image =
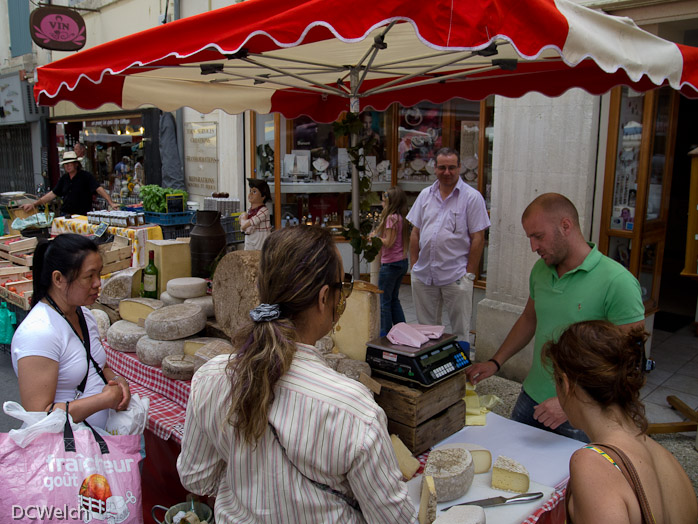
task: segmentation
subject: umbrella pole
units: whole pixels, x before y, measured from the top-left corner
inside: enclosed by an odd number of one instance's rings
[[[359,175],[357,167],[354,162],[351,162],[352,170],[351,187],[352,217],[352,222],[357,231],[360,229],[360,213],[359,190]],[[360,278],[360,259],[358,254],[352,249],[352,274],[354,279],[357,280]],[[350,113],[359,113],[359,99],[356,97],[350,97]],[[350,80],[352,88],[358,81],[358,71],[352,70],[350,74]],[[350,137],[350,145],[355,148],[358,144],[358,136],[353,132]]]

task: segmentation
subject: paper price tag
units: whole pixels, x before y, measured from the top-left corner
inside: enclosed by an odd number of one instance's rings
[[[374,380],[363,372],[361,372],[359,376],[359,382],[366,386],[373,392],[377,395],[380,394],[381,388],[381,384]]]

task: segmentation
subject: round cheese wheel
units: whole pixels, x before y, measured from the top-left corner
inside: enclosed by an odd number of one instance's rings
[[[161,293],[160,297],[160,301],[166,306],[170,305],[179,304],[184,302],[184,299],[176,298],[169,295],[166,291]]]
[[[202,330],[206,325],[206,317],[202,310],[199,306],[192,304],[186,304],[182,303],[161,308],[152,312],[145,320],[145,330],[147,335],[151,338],[157,340],[176,340],[192,336]]]
[[[135,352],[137,343],[140,338],[146,335],[146,331],[144,328],[126,320],[119,320],[109,327],[107,334],[107,342],[113,349],[124,352]]]
[[[473,482],[474,474],[474,465],[471,453],[467,450],[462,448],[454,448],[452,449],[436,449],[431,451],[424,468],[424,474],[432,476],[434,480],[438,502],[450,501],[461,497],[467,492]]]
[[[99,334],[100,339],[104,340],[107,335],[108,330],[111,324],[109,317],[107,313],[101,310],[95,308],[91,310],[91,314],[92,313],[97,323]]]
[[[441,514],[434,522],[434,524],[486,524],[486,515],[484,510],[481,506],[466,505],[464,506],[453,506],[444,513]]]
[[[213,301],[213,297],[210,295],[206,295],[197,297],[185,299],[183,303],[189,303],[197,305],[202,308],[206,317],[214,317],[215,315]]]
[[[354,380],[359,380],[360,375],[362,372],[368,376],[371,376],[371,369],[368,363],[352,359],[352,358],[338,360],[337,371]]]
[[[207,291],[207,283],[205,279],[194,277],[183,277],[169,280],[167,283],[167,292],[171,297],[183,299],[198,297],[205,295]]]
[[[327,363],[330,368],[336,371],[338,368],[339,362],[348,358],[345,354],[341,353],[328,353],[323,355]]]
[[[193,377],[195,364],[193,355],[168,355],[162,361],[162,371],[164,376],[176,380],[189,380]]]
[[[334,345],[334,341],[330,335],[326,335],[315,342],[315,346],[320,352],[324,354],[332,352]]]
[[[167,341],[157,340],[152,339],[146,335],[140,338],[136,345],[136,353],[138,360],[147,365],[151,366],[160,367],[164,358],[171,355],[184,355],[184,339]]]

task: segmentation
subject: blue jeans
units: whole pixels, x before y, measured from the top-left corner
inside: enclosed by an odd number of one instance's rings
[[[590,439],[583,431],[575,428],[567,421],[562,424],[553,430],[536,420],[533,415],[535,406],[539,404],[527,394],[522,388],[510,418],[515,421],[540,429],[553,432],[582,442],[589,443]]]
[[[379,273],[379,287],[383,294],[381,294],[381,335],[386,335],[393,325],[405,321],[405,317],[399,299],[399,292],[402,279],[406,273],[408,268],[408,260],[406,259],[400,261],[387,263],[381,265]]]

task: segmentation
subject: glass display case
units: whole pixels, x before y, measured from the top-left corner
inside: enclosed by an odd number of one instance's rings
[[[652,313],[657,307],[670,192],[678,105],[677,94],[667,87],[645,93],[638,93],[627,87],[617,87],[611,93],[606,165],[606,173],[614,174],[605,178],[599,249],[628,268],[640,281],[647,314]]]

